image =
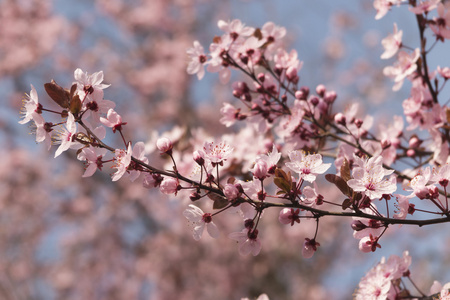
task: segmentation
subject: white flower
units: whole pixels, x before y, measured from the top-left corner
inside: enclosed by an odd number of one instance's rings
[[[289,168],[300,175],[300,178],[309,182],[313,182],[316,178],[316,174],[323,174],[331,165],[331,163],[324,164],[322,160],[322,156],[319,154],[311,154],[305,155],[305,151],[299,151],[295,150],[290,152],[289,155],[291,162],[287,162],[286,165]]]
[[[216,225],[212,221],[212,217],[210,213],[205,213],[198,207],[194,205],[189,204],[187,209],[182,213],[193,225],[193,236],[196,241],[200,240],[203,233],[205,226],[208,233],[211,237],[216,238],[219,236],[219,231]]]

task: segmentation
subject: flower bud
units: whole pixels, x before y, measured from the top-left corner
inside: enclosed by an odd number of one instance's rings
[[[316,91],[317,95],[320,95],[318,96],[322,97],[324,96],[326,91],[326,87],[322,84],[320,84],[316,87]]]
[[[420,146],[422,142],[422,140],[421,140],[416,136],[414,135],[410,138],[409,143],[409,147],[412,148],[416,148]]]
[[[295,84],[297,84],[299,80],[299,76],[296,74],[298,73],[297,68],[293,67],[289,67],[286,71],[286,76],[289,81]]]
[[[240,193],[237,187],[233,184],[230,184],[228,182],[225,186],[223,191],[226,198],[230,201],[237,199],[240,195]]]
[[[316,242],[315,239],[313,239],[305,238],[304,244],[303,245],[302,254],[304,258],[311,258],[317,250],[317,247],[320,246],[320,243]]]
[[[260,73],[257,75],[257,79],[261,82],[264,82],[265,80],[265,74],[264,73]]]
[[[158,187],[161,183],[163,179],[163,177],[159,174],[155,174],[157,173],[151,174],[147,173],[144,175],[143,186],[148,189]]]
[[[334,91],[329,91],[325,93],[324,97],[324,101],[328,103],[329,104],[333,103],[336,100],[337,96],[336,92]]]
[[[158,139],[156,144],[158,149],[162,152],[160,153],[165,153],[171,155],[172,153],[173,144],[172,144],[171,140],[165,137],[163,137]]]
[[[338,124],[345,126],[346,126],[346,119],[345,115],[341,113],[337,113],[334,118],[334,121]]]
[[[304,94],[301,90],[297,90],[295,93],[295,98],[299,100],[306,100],[305,96],[304,98]]]
[[[284,208],[280,211],[279,218],[279,222],[283,224],[291,224],[291,226],[293,226],[295,222],[300,223],[299,212],[301,211],[298,209],[294,210],[293,208]]]
[[[174,178],[170,177],[165,177],[162,182],[160,186],[160,191],[165,194],[176,194],[179,189],[179,187],[178,180]]]
[[[356,119],[355,118],[354,123],[357,127],[357,128],[361,128],[361,127],[363,123],[364,122],[360,119]]]
[[[262,180],[267,177],[268,167],[266,162],[262,160],[258,160],[255,164],[253,169],[251,170],[254,176],[255,177],[260,180]]]
[[[191,193],[189,198],[190,198],[191,201],[195,201],[200,199],[201,197],[202,196],[198,193],[196,192],[192,192],[194,193]]]
[[[201,151],[198,150],[194,151],[193,156],[194,161],[201,166],[204,165],[205,162],[204,157],[204,152],[200,150]]]

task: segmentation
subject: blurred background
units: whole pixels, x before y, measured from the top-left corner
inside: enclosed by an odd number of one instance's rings
[[[105,82],[112,85],[105,92],[105,98],[116,102],[118,111],[128,123],[124,132],[135,141],[154,141],[154,136],[172,130],[172,134],[206,127],[209,135],[227,134],[240,128],[226,128],[218,122],[222,101],[233,101],[231,89],[218,83],[218,74],[207,74],[201,82],[186,73],[186,50],[198,39],[206,48],[214,36],[220,34],[216,21],[239,19],[249,26],[262,27],[268,20],[287,28],[287,49],[295,48],[304,64],[300,74],[300,83],[313,89],[321,83],[338,93],[336,108],[343,109],[350,103],[359,101],[361,117],[367,112],[375,114],[375,123],[390,122],[394,113],[401,114],[401,102],[409,95],[407,83],[397,94],[391,91],[392,84],[382,74],[382,68],[393,63],[379,58],[383,51],[380,40],[392,32],[394,21],[404,32],[403,43],[417,47],[418,38],[414,16],[405,9],[394,8],[383,20],[376,21],[372,1],[342,0],[337,1],[203,0],[0,0],[0,95],[3,106],[0,115],[0,299],[10,300],[65,299],[237,299],[243,297],[255,297],[264,292],[272,299],[350,299],[361,277],[383,257],[409,250],[413,260],[411,271],[420,288],[427,293],[433,280],[450,281],[447,226],[394,230],[382,239],[382,248],[371,254],[359,253],[357,240],[352,238],[351,220],[331,219],[322,222],[319,234],[320,249],[312,259],[303,259],[301,253],[302,241],[314,231],[314,222],[292,227],[278,225],[277,212],[267,212],[262,221],[262,252],[256,257],[240,257],[235,242],[225,236],[239,228],[241,220],[232,216],[220,220],[223,234],[217,241],[205,237],[199,242],[194,241],[182,213],[190,200],[164,197],[160,192],[144,189],[140,181],[133,183],[125,180],[112,184],[108,168],[87,179],[82,178],[83,164],[77,160],[73,151],[54,159],[54,148],[48,153],[44,145],[36,144],[30,128],[18,124],[22,99],[33,83],[42,102],[49,101],[42,85],[54,78],[62,87],[71,85],[75,68],[91,73],[104,70]],[[338,197],[337,191],[331,189],[326,197]],[[158,156],[155,163],[164,164]]]

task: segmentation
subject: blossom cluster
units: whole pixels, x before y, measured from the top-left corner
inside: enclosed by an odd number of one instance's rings
[[[181,134],[164,133],[149,141],[131,142],[124,133],[127,123],[115,109],[115,102],[104,99],[104,90],[110,85],[104,84],[102,71],[89,74],[77,68],[71,88],[65,89],[53,81],[43,85],[49,97],[59,106],[59,110],[51,109],[40,102],[35,87],[24,99],[21,124],[32,122],[37,142],[44,142],[49,150],[52,144],[59,144],[55,152],[55,158],[72,148],[77,151],[77,159],[85,163],[84,177],[89,177],[109,163],[114,170],[110,180],[115,181],[126,178],[133,182],[140,180],[145,188],[156,188],[163,194],[177,196],[190,201],[183,214],[193,229],[193,238],[200,241],[205,231],[213,238],[219,238],[221,230],[215,221],[226,212],[234,213],[241,220],[241,227],[228,234],[229,238],[237,241],[240,255],[259,255],[264,241],[260,237],[262,218],[266,209],[279,209],[278,219],[281,224],[302,227],[302,219],[315,220],[315,232],[304,239],[301,253],[305,259],[312,257],[320,245],[320,221],[327,216],[353,217],[350,226],[362,252],[373,252],[381,247],[380,238],[394,224],[425,225],[447,221],[450,217],[447,188],[450,177],[449,142],[450,114],[446,103],[439,103],[440,92],[450,77],[449,67],[438,67],[432,71],[426,60],[435,44],[450,38],[449,5],[430,0],[409,2],[410,11],[417,16],[422,43],[417,48],[402,44],[402,31],[394,23],[394,32],[381,42],[385,50],[381,55],[382,60],[396,57],[394,65],[385,67],[383,73],[394,81],[393,90],[399,90],[407,79],[411,82],[411,95],[403,101],[404,116],[394,116],[392,124],[375,124],[373,116],[359,114],[357,103],[340,112],[335,109],[337,93],[321,84],[312,89],[299,85],[302,64],[295,50],[286,51],[282,40],[286,35],[286,29],[269,22],[258,28],[247,26],[239,20],[219,21],[218,26],[223,33],[209,45],[209,53],[197,40],[187,52],[189,58],[187,72],[203,79],[206,71],[218,74],[222,83],[229,83],[232,69],[247,77],[231,84],[230,98],[234,96],[236,104],[223,103],[220,123],[227,127],[243,124],[238,133],[214,138],[199,130],[190,132],[190,140],[181,144]],[[361,280],[356,299],[397,299],[403,291],[398,279],[407,276],[411,259],[406,251],[402,258],[393,256],[377,265]],[[374,0],[378,20],[394,6],[406,1]],[[338,200],[324,197],[323,178],[342,194]],[[424,221],[406,218],[417,211],[434,216]],[[122,146],[114,148],[106,142],[107,133],[116,136]],[[431,31],[436,42],[428,49],[423,33]],[[154,163],[155,149],[167,162],[162,168]],[[399,183],[404,185],[408,195],[397,193]],[[377,208],[379,200],[385,202],[385,211]],[[60,118],[52,122],[44,113]]]

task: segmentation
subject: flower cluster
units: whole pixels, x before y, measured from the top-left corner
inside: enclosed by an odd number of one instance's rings
[[[304,238],[301,252],[304,258],[311,258],[321,245],[319,226],[321,219],[328,216],[353,217],[351,228],[362,252],[372,252],[381,247],[380,240],[391,224],[425,225],[447,221],[450,217],[447,189],[450,178],[449,142],[450,115],[447,103],[439,104],[440,93],[450,76],[449,67],[438,67],[433,72],[426,62],[433,46],[428,50],[423,35],[428,28],[432,31],[437,44],[449,38],[449,6],[440,2],[430,1],[409,1],[410,11],[417,16],[421,39],[419,47],[404,45],[401,31],[394,23],[394,32],[381,41],[385,51],[381,55],[382,59],[397,57],[392,66],[385,67],[383,74],[395,80],[394,90],[400,89],[406,79],[411,82],[411,96],[402,102],[405,118],[394,115],[392,124],[379,124],[376,129],[373,116],[358,114],[358,105],[354,104],[341,111],[335,110],[336,92],[319,83],[314,89],[299,85],[302,65],[295,50],[286,51],[283,44],[286,29],[269,22],[258,28],[248,27],[239,20],[217,22],[222,35],[214,38],[207,53],[197,40],[187,52],[189,58],[187,72],[203,79],[206,71],[218,73],[222,84],[229,81],[232,70],[240,72],[248,78],[231,84],[230,95],[237,103],[223,103],[221,123],[229,128],[239,121],[243,124],[238,133],[225,135],[219,139],[211,137],[201,130],[192,130],[184,140],[182,134],[164,133],[150,142],[128,140],[123,131],[127,123],[115,109],[115,103],[104,99],[103,71],[90,75],[77,68],[71,88],[66,89],[52,81],[44,85],[47,94],[60,107],[59,111],[52,110],[40,103],[35,88],[24,99],[22,124],[34,122],[37,142],[45,142],[48,147],[57,142],[55,158],[70,149],[77,149],[77,158],[85,163],[86,169],[82,177],[89,177],[109,163],[113,169],[112,182],[124,178],[134,181],[141,179],[145,188],[158,188],[162,194],[177,196],[203,205],[188,204],[183,214],[192,226],[194,240],[200,240],[205,229],[212,238],[219,238],[219,229],[215,222],[227,212],[232,212],[240,218],[241,226],[227,236],[238,242],[240,255],[259,255],[263,242],[260,235],[265,209],[279,209],[278,221],[284,225],[303,226],[302,218],[316,223],[314,235]],[[410,257],[406,251],[402,258],[393,256],[374,267],[361,281],[355,299],[397,299],[405,289],[400,284],[400,278],[409,276]],[[374,0],[378,20],[393,7],[406,1]],[[341,194],[339,199],[324,198],[323,177]],[[159,156],[166,164],[162,168],[148,158],[156,148],[160,151]],[[406,218],[419,210],[434,217],[424,221]],[[114,148],[106,143],[106,134],[115,134],[122,146]],[[409,195],[394,194],[401,180],[406,184]],[[385,202],[386,209],[382,212],[377,208],[376,199]],[[44,112],[59,117],[57,122],[44,117]],[[423,200],[433,207],[430,211],[421,207]],[[327,174],[332,166],[332,158],[336,169]],[[404,169],[402,165],[409,165],[412,170]],[[431,17],[435,9],[438,16]]]

